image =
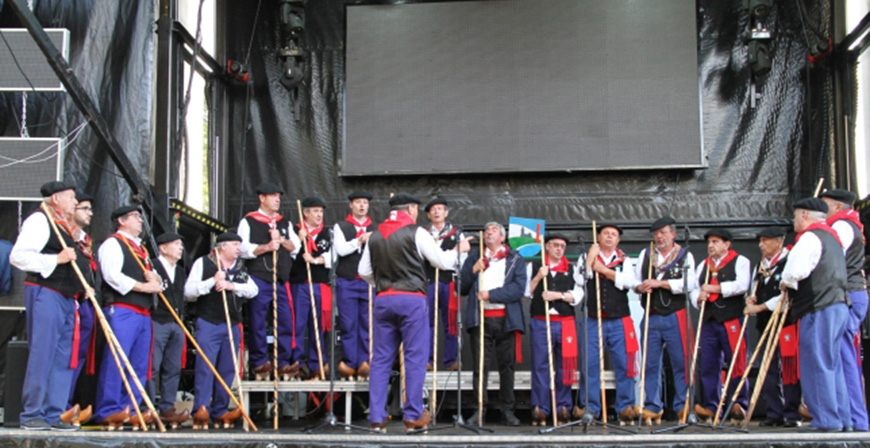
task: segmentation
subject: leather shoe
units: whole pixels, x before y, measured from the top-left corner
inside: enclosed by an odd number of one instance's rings
[[[429,410],[425,409],[422,413],[420,418],[416,420],[403,420],[405,431],[408,432],[427,428],[431,420],[431,416]]]
[[[558,411],[557,418],[560,423],[566,423],[571,421],[571,414],[566,406],[559,406]]]
[[[517,427],[521,424],[520,420],[517,418],[512,410],[502,410],[502,423],[507,426]]]
[[[705,418],[711,418],[713,415],[713,411],[710,410],[704,407],[699,404],[696,404],[694,409],[695,413],[698,417]],[[734,414],[733,410],[731,414]],[[739,405],[735,405],[735,407],[737,406]]]
[[[801,427],[801,423],[800,420],[793,420],[787,418],[783,420],[783,424],[782,426],[786,428],[796,428]]]
[[[370,428],[384,435],[387,431],[387,423],[388,422],[384,421],[382,422],[374,423],[370,423]]]
[[[77,416],[80,412],[80,404],[76,404],[64,412],[60,416],[60,420],[67,424],[71,424],[75,420]]]
[[[532,426],[546,426],[547,415],[536,405],[532,410],[531,414],[532,420]]]
[[[459,363],[458,362],[454,362],[447,367],[447,371],[458,371],[459,367]]]
[[[775,427],[784,426],[785,421],[782,419],[767,418],[758,425],[761,427]]]
[[[578,420],[582,418],[585,413],[585,409],[583,409],[578,406],[574,406],[572,413],[574,419]]]
[[[801,404],[798,409],[799,414],[804,420],[808,421],[812,421],[814,419],[813,418],[809,411],[807,406],[805,404]]]
[[[741,420],[745,419],[746,415],[745,411],[739,403],[734,403],[734,405],[731,410],[730,417],[736,420]]]

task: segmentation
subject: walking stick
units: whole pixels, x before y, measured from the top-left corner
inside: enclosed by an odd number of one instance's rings
[[[484,308],[484,302],[478,299],[479,323],[479,365],[478,394],[478,427],[482,426],[484,410],[484,369],[485,365],[484,361],[485,357],[484,348],[484,331],[485,327]],[[479,232],[480,260],[484,260],[484,244],[483,231]],[[484,269],[479,272],[479,285],[478,292],[483,291],[484,285]]]
[[[253,430],[257,432],[257,427],[251,420],[240,401],[236,398],[231,389],[226,383],[207,356],[205,356],[200,346],[192,334],[188,330],[163,293],[161,291],[158,295],[176,322],[181,328],[199,356],[199,360],[205,362],[223,388],[227,393],[229,397],[241,412],[243,417]],[[134,254],[134,258],[143,272],[148,270],[140,258]],[[125,241],[128,249],[133,253],[133,248]]]
[[[815,197],[819,197],[818,196],[821,191],[822,185],[824,181],[824,177],[821,177],[818,182],[813,196]]]
[[[430,413],[433,417],[436,417],[437,403],[437,371],[438,359],[437,346],[438,336],[439,314],[439,282],[440,268],[435,268],[434,308],[433,353],[432,393],[430,405],[431,408]]]
[[[643,350],[640,383],[640,401],[638,420],[639,418],[638,427],[642,426],[643,420],[644,403],[645,397],[645,371],[647,360],[648,333],[652,290],[650,289],[646,295],[644,319]],[[648,275],[646,279],[652,279],[653,267],[655,263],[655,253],[654,242],[650,242]]]
[[[693,355],[690,367],[689,387],[687,388],[685,409],[687,409],[680,422],[681,424],[685,424],[688,416],[693,410],[688,409],[691,395],[695,386],[695,371],[697,362],[697,358],[699,350],[699,342],[704,318],[705,306],[708,300],[704,300],[700,306],[698,327],[694,341]],[[704,285],[709,283],[710,272],[711,266],[709,262],[705,260],[707,264]]]
[[[399,348],[400,366],[400,370],[401,396],[401,400],[403,407],[407,399],[406,394],[406,378],[405,361],[403,349],[404,342],[401,342]]]
[[[372,287],[367,284],[368,298],[368,318],[369,354],[368,358],[369,362],[369,369],[373,361],[373,300]]]
[[[551,414],[554,427],[558,426],[557,413],[557,407],[555,385],[555,378],[553,354],[551,328],[551,324],[549,312],[549,303],[542,295],[545,311],[545,318],[547,339],[549,383],[551,399]],[[549,266],[547,260],[547,255],[545,251],[543,238],[540,243],[541,251],[541,256],[542,266]],[[546,275],[543,279],[543,292],[545,295],[548,291],[548,279]],[[563,371],[562,374],[567,376],[568,372]]]
[[[312,316],[313,323],[316,342],[319,369],[321,380],[325,380],[325,376],[321,343],[317,311],[311,272],[310,263],[306,261],[307,280],[309,287]],[[305,226],[302,210],[301,201],[297,199],[297,204],[300,226]],[[303,241],[302,244],[306,253],[310,255],[308,247],[307,241]]]
[[[781,301],[785,302],[778,322],[775,334],[772,334],[773,339],[769,340],[767,346],[761,366],[758,373],[758,378],[765,378],[775,352],[779,343],[779,339],[786,319],[789,308],[788,293],[784,292]],[[763,381],[757,381],[749,404],[749,408],[742,426],[745,430],[747,428],[753,413],[763,385]]]
[[[70,261],[73,269],[82,285],[99,321],[107,340],[110,351],[121,376],[122,382],[133,404],[136,413],[139,417],[140,426],[143,432],[147,432],[147,427],[142,416],[139,406],[128,380],[124,369],[119,358],[115,344],[117,343],[114,333],[106,320],[105,316],[94,295],[93,290],[87,282],[75,261]],[[40,206],[44,212],[56,236],[65,250],[68,247],[53,217],[53,212],[49,210],[44,202]],[[129,361],[126,364],[130,370],[131,375],[136,376],[135,372],[129,365]],[[140,393],[144,395],[144,391],[140,388]],[[152,410],[155,416],[157,415],[156,411]],[[165,428],[161,428],[165,433]],[[123,349],[119,350],[123,353]]]
[[[277,273],[278,251],[272,251],[272,299],[273,311],[272,315],[273,319],[273,337],[272,352],[273,362],[272,366],[273,374],[273,429],[277,430],[279,426],[279,421],[278,374],[278,347],[279,341],[278,336],[277,285]]]
[[[714,416],[713,426],[717,426],[720,419],[720,411],[724,403],[733,370],[736,364],[738,351],[744,338],[745,332],[749,318],[748,314],[744,314],[744,321],[742,323],[735,350],[733,350],[731,362],[724,381],[723,382],[723,389]],[[753,286],[750,296],[755,296],[758,284],[758,280],[756,280]]]
[[[601,400],[601,405],[602,423],[608,424],[606,394],[606,390],[604,380],[604,363],[603,336],[601,312],[600,279],[599,275],[595,272],[596,295],[597,311],[598,337],[599,376]],[[597,239],[597,225],[593,219],[593,244],[598,244]]]
[[[228,333],[228,337],[230,344],[235,374],[233,383],[238,379],[237,375],[241,374],[239,366],[239,356],[235,349],[234,339],[229,311],[228,307],[226,291],[222,289],[221,293],[224,311]],[[214,252],[216,264],[220,272],[225,272],[218,254],[217,248],[215,248]],[[244,401],[244,394],[241,381],[239,378],[238,385],[239,397]]]

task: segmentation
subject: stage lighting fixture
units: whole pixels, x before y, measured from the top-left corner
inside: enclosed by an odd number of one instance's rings
[[[280,21],[283,27],[288,31],[294,34],[299,34],[304,30],[305,24],[305,12],[304,8],[300,7],[297,2],[283,0],[280,6],[279,13]]]
[[[301,83],[304,78],[304,64],[295,58],[287,58],[284,63],[283,68],[283,72],[281,80],[282,85],[289,90],[296,88]]]
[[[754,75],[758,76],[762,76],[768,73],[771,68],[771,63],[768,45],[762,41],[756,40],[751,40],[748,45],[748,50],[747,61]]]
[[[750,13],[756,20],[760,21],[765,19],[769,14],[773,6],[773,0],[749,0],[749,9]]]
[[[227,60],[227,74],[231,76],[239,81],[244,82],[248,81],[250,75],[246,67],[241,62],[234,60]]]

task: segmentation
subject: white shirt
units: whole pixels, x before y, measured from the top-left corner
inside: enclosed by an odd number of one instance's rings
[[[751,268],[749,260],[742,255],[738,255],[734,261],[735,265],[736,278],[732,281],[720,282],[719,285],[721,290],[720,294],[720,298],[735,297],[733,296],[744,295],[748,291],[751,280]],[[700,288],[691,291],[691,300],[694,307],[698,308],[698,298],[700,294]],[[707,260],[702,260],[697,266],[694,272],[694,278],[699,279]],[[714,267],[718,267],[722,259],[713,260]]]
[[[782,274],[781,284],[785,284],[789,288],[796,290],[798,282],[808,277],[816,267],[820,259],[822,252],[822,242],[816,235],[811,232],[804,232],[796,243],[792,248]]]
[[[622,271],[616,271],[614,281],[616,288],[622,290],[632,289],[640,283],[635,276],[634,264],[630,258],[626,257],[623,263],[623,267]],[[617,257],[617,252],[613,251],[610,255],[605,255],[603,251],[600,251],[599,254],[605,265],[612,263]],[[586,266],[586,253],[578,260],[578,266],[583,266],[584,270]],[[593,279],[593,270],[586,270],[585,274],[588,279]]]
[[[572,270],[572,274],[575,282],[574,288],[570,291],[573,299],[569,304],[575,307],[581,303],[582,303],[585,293],[585,277],[577,267],[580,264],[575,264]],[[533,291],[530,290],[530,285],[533,278],[537,273],[532,271],[532,263],[527,263],[526,268],[526,283],[524,296],[531,298]],[[548,276],[549,281],[554,279],[556,273],[552,271],[552,268],[558,265],[558,262],[549,264],[550,269]],[[558,311],[551,307],[549,313],[552,315],[559,315]]]
[[[345,237],[344,233],[341,229],[339,223],[336,223],[333,228],[333,248],[335,249],[337,256],[344,257],[354,252],[362,253],[362,246],[359,242],[359,238],[356,237],[348,241]],[[354,217],[355,222],[354,227],[358,230],[362,227],[359,222]]]
[[[47,216],[42,213],[34,213],[24,220],[18,237],[10,253],[10,261],[12,265],[23,271],[36,273],[47,279],[53,272],[57,265],[57,254],[41,254],[50,237],[51,231]]]
[[[843,249],[844,255],[851,246],[853,242],[854,238],[854,234],[852,226],[844,220],[838,220],[831,226],[837,233]]]
[[[506,265],[507,257],[499,260],[490,260],[488,267],[483,271],[482,280],[482,285],[479,285],[481,291],[490,291],[504,286]],[[484,301],[484,309],[490,310],[505,309],[506,305],[502,303],[493,303],[488,300]],[[493,256],[489,248],[485,248],[486,257]]]
[[[129,249],[122,247],[122,243],[118,239],[113,237],[109,237],[103,242],[98,251],[98,256],[101,273],[104,281],[121,295],[125,295],[132,291],[137,281],[123,273],[122,269],[124,262],[124,251]],[[141,239],[132,236],[120,230],[119,233],[137,245],[141,245]]]
[[[418,255],[429,261],[432,266],[438,269],[445,270],[452,270],[456,269],[457,261],[457,250],[452,250],[446,251],[441,249],[429,233],[423,227],[418,227],[415,236],[415,242]],[[358,272],[361,277],[370,284],[374,286],[374,280],[369,245],[366,244],[359,263]]]
[[[176,264],[172,263],[168,260],[162,255],[158,256],[158,260],[163,266],[168,276],[171,283],[175,283],[175,270]]]
[[[203,257],[199,257],[194,263],[189,274],[184,289],[185,300],[191,302],[195,301],[199,297],[207,294],[214,288],[215,284],[214,276],[206,279],[202,279],[203,271],[202,261]],[[258,294],[258,288],[249,275],[246,283],[234,283],[234,290],[232,292],[237,297],[250,299]],[[240,260],[236,260],[230,269],[234,268],[239,264]]]
[[[237,234],[243,239],[240,246],[242,259],[251,259],[256,258],[254,251],[259,244],[252,243],[250,240],[250,226],[246,218],[242,218],[237,228]],[[294,260],[301,246],[299,239],[288,220],[288,223],[286,229],[287,238],[294,244],[294,250],[289,254]],[[262,209],[258,209],[258,212],[268,216]]]
[[[697,276],[694,273],[694,269],[689,269],[687,279],[669,279],[667,280],[671,293],[677,295],[684,294],[684,283],[687,284],[689,292],[696,291],[699,287]],[[635,277],[640,285],[649,273],[643,271],[643,263],[641,262],[635,266]],[[656,267],[664,267],[658,264],[666,260],[669,254],[663,254],[656,247],[656,259],[658,262],[654,269],[654,273]],[[695,262],[691,252],[686,251],[682,263],[686,264],[689,266],[695,266]],[[639,260],[644,260],[649,249],[645,249],[640,253]],[[656,280],[662,280],[666,272],[662,271],[656,275]],[[676,245],[671,249],[676,251]]]

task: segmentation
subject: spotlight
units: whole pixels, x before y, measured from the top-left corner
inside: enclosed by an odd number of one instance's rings
[[[754,75],[758,76],[762,76],[768,73],[771,68],[771,62],[769,53],[769,49],[767,44],[758,40],[751,40],[748,45],[748,52],[747,61]]]
[[[765,19],[769,14],[773,6],[773,0],[749,0],[749,9],[750,13],[755,19],[760,21]]]
[[[282,77],[280,81],[283,86],[289,90],[296,88],[301,83],[304,78],[304,64],[295,58],[286,58],[284,64]]]

